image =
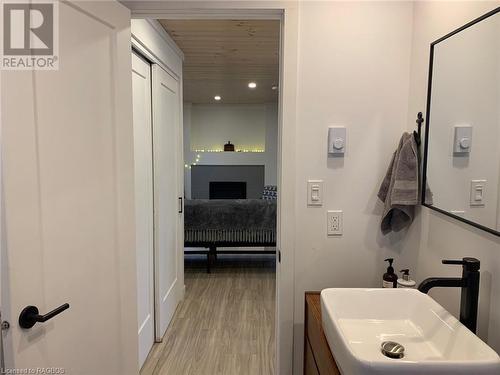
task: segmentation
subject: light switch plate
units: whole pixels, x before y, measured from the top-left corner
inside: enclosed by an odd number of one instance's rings
[[[323,202],[324,192],[324,184],[323,180],[308,180],[307,187],[307,202],[308,206],[322,206]]]
[[[470,193],[470,206],[480,207],[481,206],[485,206],[485,198],[486,180],[472,180],[471,182]]]
[[[329,210],[327,213],[327,235],[330,236],[339,236],[343,234],[343,214],[342,210]]]
[[[331,154],[341,155],[345,153],[346,147],[346,127],[329,127],[328,136],[328,153]]]
[[[454,135],[453,152],[456,154],[466,155],[470,153],[471,148],[472,144],[472,126],[454,126]]]

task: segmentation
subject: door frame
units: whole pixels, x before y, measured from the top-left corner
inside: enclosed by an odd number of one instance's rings
[[[296,104],[297,78],[298,10],[298,4],[294,2],[271,1],[205,2],[191,1],[193,2],[125,1],[125,5],[130,8],[132,19],[272,19],[280,21],[280,51],[278,121],[278,190],[277,247],[281,259],[276,268],[276,364],[277,374],[289,375],[293,373],[294,328],[299,325],[294,322],[295,301],[296,295],[294,287],[295,267],[294,263],[295,241],[295,199],[296,181],[295,174]],[[297,299],[303,294],[299,293]]]

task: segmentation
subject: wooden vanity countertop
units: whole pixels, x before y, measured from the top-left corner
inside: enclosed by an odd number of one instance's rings
[[[305,293],[305,344],[310,346],[319,375],[340,375],[340,372],[336,364],[323,330],[321,309],[320,292],[316,291]]]

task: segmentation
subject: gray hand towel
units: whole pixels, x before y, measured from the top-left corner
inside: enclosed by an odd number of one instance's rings
[[[398,146],[393,156],[387,172],[378,192],[378,197],[384,204],[384,209],[381,224],[381,230],[384,235],[392,231],[397,232],[409,226],[412,222],[414,217],[415,207],[419,202],[419,172],[418,147],[412,134],[405,132],[402,136]]]

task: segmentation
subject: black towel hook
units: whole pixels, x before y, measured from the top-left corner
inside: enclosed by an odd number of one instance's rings
[[[424,121],[422,112],[418,112],[416,121],[417,125],[417,131],[415,131],[413,132],[414,136],[417,146],[420,146],[421,142],[421,128]]]

